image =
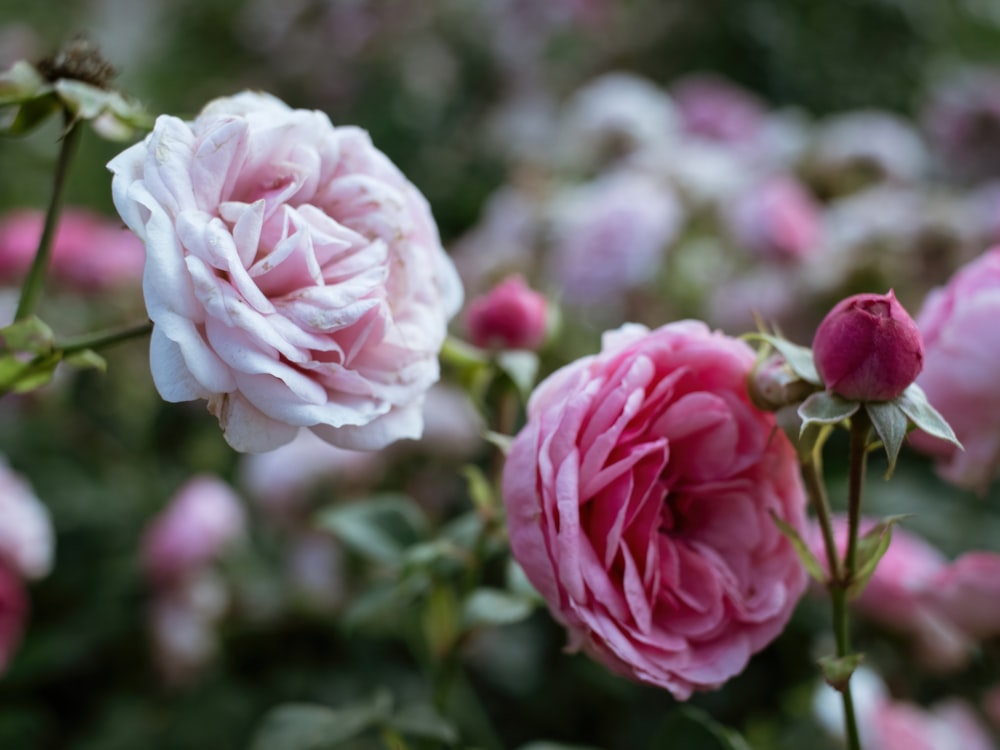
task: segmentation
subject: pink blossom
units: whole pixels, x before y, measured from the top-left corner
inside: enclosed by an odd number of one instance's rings
[[[924,356],[920,332],[915,323],[890,290],[889,294],[857,294],[842,300],[825,317],[817,329],[813,343],[813,353],[817,370],[827,389],[850,401],[888,401],[896,398],[913,382],[922,369]]]
[[[28,601],[19,576],[5,564],[0,563],[0,675],[7,668],[20,642],[28,614]]]
[[[1000,327],[996,324],[1000,313],[1000,245],[961,268],[944,287],[931,291],[916,319],[925,344],[925,367],[917,382],[925,392],[931,404],[943,415],[964,447],[961,451],[951,445],[920,432],[914,432],[911,438],[912,445],[938,458],[937,469],[943,478],[961,487],[983,491],[997,474],[1000,463],[1000,392],[997,388],[997,374],[1000,370]]]
[[[787,176],[776,176],[752,187],[736,199],[725,213],[730,232],[738,243],[763,258],[778,260],[799,260],[816,250],[820,239],[821,217],[820,208],[815,200],[797,180]]]
[[[88,293],[139,281],[143,273],[144,258],[140,241],[119,223],[82,209],[68,209],[62,213],[53,241],[50,268],[52,279],[70,288]],[[32,263],[43,228],[44,214],[40,211],[21,210],[8,213],[0,221],[0,282],[21,283]]]
[[[48,510],[38,499],[29,484],[0,458],[0,559],[0,566],[5,566],[21,577],[31,579],[43,578],[52,567],[54,544],[54,534]]]
[[[669,246],[678,236],[684,220],[683,209],[671,188],[646,175],[630,172],[616,172],[607,174],[590,183],[566,192],[555,201],[553,208],[555,246],[549,262],[549,275],[557,284],[568,302],[580,306],[614,305],[629,291],[655,278],[665,258]]]
[[[945,79],[933,94],[924,116],[924,124],[933,145],[939,153],[945,169],[961,178],[972,180],[979,180],[1000,175],[1000,72],[995,68],[969,68]]]
[[[547,302],[544,296],[528,287],[521,275],[514,275],[501,282],[489,293],[471,301],[466,312],[466,322],[471,342],[477,346],[485,348],[522,349],[533,350],[539,348],[545,339],[547,324]]]
[[[970,651],[978,641],[1000,634],[1000,555],[987,552],[970,552],[949,563],[945,556],[922,538],[897,526],[893,531],[891,544],[862,593],[853,602],[853,606],[868,618],[891,630],[910,635],[922,662],[943,672],[959,668],[967,662]],[[846,518],[834,518],[835,538],[841,553],[846,545],[847,531]],[[810,546],[820,560],[825,560],[820,532],[814,523],[811,531]],[[875,523],[866,519],[862,525],[862,533]]]
[[[891,113],[879,110],[858,110],[828,118],[818,127],[812,151],[813,166],[828,173],[847,174],[855,172],[882,180],[899,181],[914,181],[924,176],[931,162],[921,136],[909,122]]]
[[[671,91],[678,108],[684,129],[689,133],[722,142],[737,143],[749,141],[756,137],[762,128],[765,115],[763,103],[751,93],[721,77],[705,73],[697,73],[684,77],[675,83]]]
[[[168,506],[150,525],[143,540],[143,558],[147,570],[156,583],[165,584],[178,580],[205,567],[218,557],[229,544],[243,536],[245,524],[244,512],[240,501],[228,484],[210,475],[199,475],[186,482],[173,497]]]
[[[114,202],[125,221],[146,243],[144,292],[153,327],[150,365],[159,394],[169,401],[206,399],[235,449],[260,453],[288,442],[305,426],[341,448],[378,449],[398,439],[420,436],[423,394],[439,378],[438,352],[445,338],[447,321],[461,306],[462,288],[454,267],[443,250],[426,200],[359,128],[333,126],[321,112],[292,109],[268,95],[247,92],[210,103],[192,123],[161,115],[150,135],[111,161]]]
[[[803,529],[805,500],[794,450],[769,415],[750,405],[744,383],[755,356],[745,343],[710,331],[702,322],[684,320],[652,331],[633,324],[605,334],[602,352],[564,367],[541,383],[529,401],[527,424],[514,440],[502,477],[513,554],[556,618],[569,630],[571,648],[582,648],[614,672],[667,689],[682,700],[696,690],[713,689],[743,670],[751,656],[772,641],[783,629],[805,587],[805,573],[791,546],[771,520],[772,511],[795,528]]]

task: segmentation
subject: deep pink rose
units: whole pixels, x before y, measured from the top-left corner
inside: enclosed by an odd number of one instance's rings
[[[926,665],[940,671],[951,671],[965,666],[974,647],[984,639],[1000,635],[1000,555],[983,551],[968,552],[950,563],[943,554],[922,538],[897,526],[893,531],[892,541],[864,590],[852,603],[856,610],[890,630],[910,636],[920,660]],[[847,531],[846,517],[834,517],[834,533],[841,555],[846,547]],[[814,522],[809,535],[810,546],[819,560],[826,560],[818,527]],[[867,519],[862,522],[862,533],[875,524],[874,520]]]
[[[913,445],[938,457],[938,470],[942,477],[958,486],[984,491],[1000,467],[1000,389],[997,385],[1000,365],[1000,246],[993,248],[958,271],[945,287],[931,291],[916,319],[925,344],[925,366],[916,383],[925,391],[930,402],[952,427],[964,450],[915,430],[910,439]]]
[[[466,324],[471,342],[477,346],[485,348],[524,349],[531,350],[539,348],[545,339],[547,324],[547,302],[544,296],[528,287],[521,275],[514,275],[504,280],[489,293],[471,301],[466,312]]]
[[[20,578],[7,565],[0,563],[0,675],[4,672],[19,644],[21,639],[28,613],[28,601]]]
[[[62,212],[53,241],[50,262],[50,273],[53,279],[69,288],[87,292],[94,292],[132,282],[137,283],[142,276],[144,260],[141,242],[119,223],[81,209],[68,209]],[[15,211],[5,215],[0,222],[0,280],[9,283],[21,283],[32,263],[43,228],[44,214],[40,211]]]
[[[245,528],[245,515],[240,501],[228,484],[211,475],[199,475],[186,482],[172,498],[167,508],[152,522],[143,540],[143,557],[146,568],[155,583],[166,584],[200,570],[219,557],[225,548],[243,535]]]
[[[112,160],[114,202],[126,223],[146,242],[144,293],[154,328],[151,344],[151,369],[158,391],[168,402],[205,398],[234,448],[258,453],[289,442],[303,426],[345,449],[377,449],[401,438],[420,437],[422,396],[439,377],[438,355],[449,319],[461,307],[462,286],[442,246],[426,200],[359,128],[336,127],[320,112],[293,109],[264,94],[245,93],[211,102],[192,123],[161,115],[149,137]]]
[[[913,382],[922,369],[924,356],[920,332],[915,323],[890,290],[889,294],[857,294],[842,300],[828,313],[817,329],[813,343],[813,350],[816,368],[827,389],[848,400],[861,401],[888,401],[896,398]]]
[[[502,476],[513,554],[570,635],[570,646],[583,648],[614,672],[667,689],[682,700],[696,690],[715,688],[744,669],[751,656],[781,633],[806,584],[805,572],[788,541],[779,532],[769,514],[773,512],[797,529],[803,529],[805,500],[794,451],[770,414],[758,411],[749,402],[744,383],[755,356],[745,343],[711,331],[702,322],[684,321],[650,331],[636,324],[605,334],[602,353],[566,365],[539,385],[529,403],[527,424],[514,441]]]

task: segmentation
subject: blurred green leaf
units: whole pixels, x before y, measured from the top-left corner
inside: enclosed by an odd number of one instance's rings
[[[385,692],[380,692],[373,699],[340,708],[334,709],[319,705],[299,704],[289,704],[275,708],[266,715],[251,744],[251,750],[325,750],[353,738],[387,719],[392,706],[391,696]]]
[[[750,750],[749,746],[737,732],[725,727],[700,710],[685,706],[674,710],[659,728],[648,746],[648,750]]]
[[[793,343],[782,337],[765,333],[756,332],[746,334],[743,338],[753,341],[763,341],[772,346],[782,355],[790,368],[802,379],[815,385],[823,385],[815,366],[811,349]]]
[[[463,625],[465,629],[512,624],[527,618],[535,609],[535,602],[528,598],[503,590],[483,587],[473,591],[465,601],[462,610]]]
[[[106,372],[107,368],[106,360],[96,352],[90,349],[86,349],[75,352],[64,358],[65,362],[73,367],[80,369],[95,369],[101,372]]]
[[[517,388],[522,398],[526,400],[531,393],[538,373],[539,365],[538,355],[531,351],[511,350],[498,353],[496,359],[497,365],[502,372],[507,375]]]
[[[859,537],[857,546],[856,571],[847,593],[849,598],[855,598],[861,594],[874,573],[878,564],[888,549],[892,539],[892,526],[909,516],[906,514],[886,517],[882,519],[864,534]]]
[[[428,704],[412,704],[401,708],[387,720],[388,726],[405,735],[428,739],[450,744],[459,741],[458,732],[454,725],[444,717],[432,706]]]
[[[856,653],[841,657],[822,657],[818,661],[824,680],[837,691],[842,692],[846,689],[851,676],[864,659],[864,654]]]
[[[454,589],[448,585],[437,585],[432,590],[424,606],[422,620],[423,633],[430,653],[436,658],[443,658],[452,650],[460,634],[460,621],[459,608]]]
[[[346,545],[359,554],[374,561],[393,566],[399,566],[403,561],[405,550],[426,533],[428,525],[424,513],[412,499],[404,495],[384,494],[328,508],[320,512],[317,517],[318,525],[334,534]]]
[[[825,585],[827,581],[827,576],[820,563],[798,531],[778,516],[775,512],[771,510],[771,517],[781,533],[790,541],[797,555],[807,571],[814,580]]]
[[[535,741],[519,747],[517,750],[602,750],[593,746],[573,745],[546,741]]]

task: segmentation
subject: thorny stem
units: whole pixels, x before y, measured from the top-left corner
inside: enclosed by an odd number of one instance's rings
[[[72,122],[68,127],[63,137],[54,175],[53,189],[46,215],[43,230],[35,256],[24,283],[15,316],[15,321],[25,318],[31,314],[40,295],[49,263],[54,238],[63,201],[64,188],[69,165],[83,129],[78,122]]]

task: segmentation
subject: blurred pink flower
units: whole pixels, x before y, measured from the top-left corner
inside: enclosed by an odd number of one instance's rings
[[[909,635],[913,639],[918,655],[927,666],[943,671],[955,670],[967,663],[971,649],[980,641],[1000,634],[1000,555],[988,552],[968,552],[949,564],[944,555],[920,537],[895,526],[890,546],[862,594],[853,601],[853,606],[868,618],[891,630]],[[846,544],[847,526],[845,517],[836,517],[834,521],[834,532],[841,554]],[[813,522],[809,545],[820,560],[825,560],[820,532]],[[862,526],[863,533],[875,523],[867,519]]]
[[[896,701],[889,694],[881,678],[870,669],[863,666],[855,671],[851,681],[858,727],[863,746],[875,750],[995,750],[995,745],[985,725],[968,704],[958,699],[947,699],[927,708],[905,701]],[[819,687],[814,699],[814,709],[820,721],[831,734],[842,737],[844,725],[841,696],[825,683]]]
[[[142,243],[120,223],[81,209],[68,209],[63,211],[53,242],[49,273],[55,281],[73,289],[86,292],[94,292],[130,283],[138,283],[142,276],[144,261]],[[31,265],[43,230],[44,213],[40,211],[21,210],[8,213],[0,219],[0,281],[13,284],[21,283]]]
[[[684,321],[651,331],[633,324],[605,334],[602,352],[565,366],[541,383],[530,398],[527,424],[515,438],[502,476],[513,554],[558,621],[569,630],[571,648],[582,648],[614,672],[665,688],[682,700],[694,691],[715,688],[744,669],[750,657],[780,634],[806,585],[805,573],[794,551],[769,517],[772,511],[799,530],[805,526],[805,499],[794,450],[770,414],[758,411],[749,402],[744,383],[755,356],[744,342],[713,332],[698,321]]]
[[[762,258],[774,260],[798,260],[817,250],[820,238],[822,217],[818,203],[797,180],[788,176],[775,176],[753,186],[737,197],[724,213],[730,232],[738,243]]]
[[[239,499],[229,485],[214,476],[199,475],[186,482],[173,497],[168,506],[149,526],[143,539],[142,553],[145,568],[156,585],[169,585],[203,569],[219,557],[226,547],[242,537],[245,532],[245,514]]]
[[[963,446],[964,451],[919,431],[911,434],[910,441],[915,447],[936,457],[938,471],[943,478],[961,487],[984,491],[1000,469],[1000,391],[997,387],[997,374],[1000,370],[1000,327],[996,324],[1000,313],[1000,246],[996,246],[958,270],[946,285],[931,292],[927,297],[917,319],[925,344],[925,365],[917,383],[925,392],[930,402],[950,424]]]
[[[728,143],[738,143],[750,141],[758,135],[764,122],[766,111],[762,102],[750,92],[721,77],[708,73],[694,73],[686,76],[675,82],[670,91],[677,106],[684,130],[690,134]]]
[[[342,448],[375,449],[422,433],[421,406],[426,391],[439,377],[438,353],[446,335],[447,320],[461,307],[463,291],[455,268],[441,246],[436,226],[425,198],[358,127],[334,127],[320,111],[293,110],[273,96],[248,92],[210,102],[192,123],[161,115],[151,135],[110,161],[113,197],[120,214],[146,244],[144,295],[153,326],[150,364],[158,391],[168,402],[205,399],[235,449],[259,453],[290,442],[303,426]]]
[[[54,534],[48,509],[38,499],[29,484],[0,458],[0,553],[0,566],[5,566],[12,572],[23,578],[36,579],[46,576],[52,567],[54,549]]]
[[[546,333],[548,304],[544,296],[529,287],[521,275],[514,275],[504,280],[487,294],[473,299],[467,307],[465,318],[470,340],[474,345],[485,348],[519,349],[534,350],[539,348],[544,341]]]
[[[942,80],[932,95],[923,117],[925,128],[945,170],[962,179],[977,180],[1000,176],[1000,70],[993,68],[970,68],[959,72]]]
[[[812,151],[813,166],[825,172],[847,173],[857,171],[875,179],[910,182],[924,177],[930,165],[929,154],[921,136],[910,122],[889,112],[878,110],[858,110],[826,118],[817,129]]]
[[[28,600],[19,576],[4,564],[0,562],[0,675],[5,671],[20,643],[28,614]]]
[[[684,221],[684,212],[676,195],[668,185],[643,174],[632,172],[607,173],[591,183],[568,190],[555,199],[553,207],[553,230],[555,246],[549,260],[549,275],[569,303],[579,306],[616,305],[628,291],[651,281],[660,271],[670,245],[677,238]]]

